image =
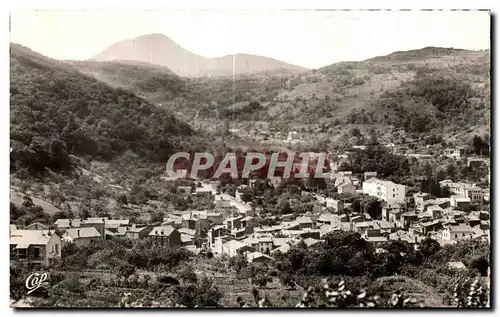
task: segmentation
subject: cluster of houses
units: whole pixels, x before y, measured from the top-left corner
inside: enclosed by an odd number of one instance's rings
[[[349,172],[332,173],[332,178],[339,193],[345,193],[371,196],[381,200],[381,214],[374,219],[366,213],[345,212],[349,209],[349,202],[304,191],[316,199],[316,206],[312,212],[298,216],[292,214],[279,216],[279,220],[269,219],[273,225],[264,225],[259,211],[242,201],[241,193],[246,187],[251,186],[258,180],[251,181],[237,189],[235,197],[220,193],[216,190],[217,182],[206,182],[194,189],[190,187],[178,187],[179,194],[197,196],[216,208],[210,210],[195,210],[175,211],[165,216],[162,222],[146,225],[136,225],[125,219],[110,219],[105,217],[82,219],[59,219],[50,227],[37,222],[21,229],[11,224],[10,233],[11,257],[35,266],[49,266],[61,258],[62,245],[69,242],[79,246],[86,246],[100,240],[121,237],[133,239],[152,239],[162,246],[183,247],[195,253],[210,252],[215,256],[227,256],[244,255],[250,263],[264,263],[272,261],[276,252],[286,253],[294,245],[302,241],[311,246],[322,241],[327,234],[338,230],[358,232],[362,237],[380,251],[384,243],[394,241],[405,241],[416,246],[427,237],[431,237],[443,245],[455,243],[460,240],[479,239],[490,242],[490,216],[488,211],[469,211],[470,204],[483,201],[483,190],[473,184],[457,183],[447,180],[440,182],[441,187],[447,186],[453,195],[449,198],[432,199],[428,193],[416,193],[408,198],[406,186],[377,178],[377,172],[368,172],[360,176],[354,176]]]
[[[407,198],[406,186],[378,179],[375,173],[365,173],[361,186],[352,184],[354,179],[359,181],[359,177],[354,177],[349,173],[337,174],[336,183],[339,192],[362,194],[378,198],[382,203],[380,219],[372,219],[368,214],[356,213],[344,213],[349,204],[342,201],[318,195],[316,197],[319,207],[316,212],[295,217],[291,215],[283,215],[279,224],[267,226],[259,225],[259,216],[242,214],[226,218],[223,223],[209,228],[207,246],[216,256],[225,254],[231,256],[238,254],[245,254],[249,261],[272,261],[273,254],[280,252],[286,253],[292,245],[303,241],[309,246],[320,242],[327,234],[339,230],[358,232],[367,241],[377,248],[390,241],[405,241],[416,246],[427,237],[431,237],[443,245],[455,243],[460,240],[477,239],[490,242],[490,226],[489,211],[469,211],[470,204],[483,200],[482,188],[469,184],[444,181],[439,185],[449,187],[453,195],[449,198],[432,199],[428,193],[417,193]],[[414,201],[414,207],[408,207],[410,201]]]

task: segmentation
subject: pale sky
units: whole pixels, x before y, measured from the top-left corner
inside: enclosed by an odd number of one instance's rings
[[[262,55],[309,68],[317,68],[341,61],[357,61],[398,51],[422,48],[428,46],[450,47],[476,50],[490,48],[490,17],[488,12],[468,11],[436,11],[432,12],[416,11],[383,12],[355,11],[350,12],[340,11],[187,11],[46,10],[12,10],[11,15],[11,42],[22,44],[44,55],[58,59],[87,59],[119,41],[150,33],[162,33],[192,53],[208,57],[215,57],[238,53]]]

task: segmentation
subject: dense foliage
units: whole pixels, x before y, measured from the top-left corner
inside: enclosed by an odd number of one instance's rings
[[[398,89],[386,91],[378,98],[373,100],[371,108],[355,110],[346,118],[349,123],[368,124],[382,123],[391,125],[409,132],[421,133],[434,132],[450,126],[456,127],[490,123],[484,120],[490,109],[488,92],[474,89],[466,77],[455,75],[445,75],[422,71],[418,72],[414,79],[404,83]]]
[[[69,163],[68,154],[87,155],[95,158],[110,159],[128,150],[150,160],[164,160],[182,145],[190,145],[182,142],[194,134],[192,129],[165,110],[157,107],[127,91],[112,88],[90,77],[86,76],[69,66],[46,58],[23,47],[11,44],[11,84],[10,89],[11,119],[11,166],[17,168],[25,166],[33,170],[39,171],[45,168],[61,169],[67,167]]]
[[[77,247],[71,244],[63,250],[63,254],[62,269],[74,269],[78,268],[83,269],[102,269],[120,272],[129,272],[128,276],[138,269],[161,270],[170,270],[191,258],[192,254],[184,248],[169,248],[161,246],[148,239],[142,240],[131,240],[123,238],[123,239],[104,240],[96,244],[85,247]]]
[[[324,242],[308,247],[303,243],[292,246],[286,254],[277,254],[276,266],[286,283],[292,285],[296,283],[306,288],[311,286],[316,287],[318,282],[316,277],[341,277],[351,279],[359,288],[377,289],[379,279],[391,276],[401,275],[418,280],[429,286],[436,287],[439,291],[448,296],[448,304],[452,305],[451,300],[457,284],[463,285],[463,277],[472,278],[479,276],[486,276],[489,260],[489,247],[487,243],[477,241],[463,242],[453,245],[442,247],[435,241],[428,238],[421,243],[417,250],[412,245],[405,241],[398,241],[386,243],[381,247],[385,252],[378,252],[363,240],[358,233],[338,231],[327,235]],[[446,264],[451,261],[461,261],[469,268],[462,271],[452,269]],[[483,291],[486,286],[481,282]]]

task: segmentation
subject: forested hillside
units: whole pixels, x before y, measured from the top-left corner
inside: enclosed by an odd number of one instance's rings
[[[69,61],[69,63],[76,67],[82,72],[88,75],[115,87],[127,89],[139,95],[142,95],[153,101],[161,101],[170,100],[175,98],[186,92],[186,82],[167,68],[162,66],[145,63],[125,61],[119,62],[75,61]]]
[[[158,107],[126,90],[113,88],[89,76],[83,74],[66,63],[50,59],[19,45],[11,44],[10,53],[10,104],[11,126],[11,164],[12,168],[25,167],[40,171],[48,167],[52,169],[63,169],[69,165],[69,154],[107,160],[111,159],[130,149],[144,159],[155,161],[165,160],[174,150],[190,148],[197,142],[202,142],[189,125],[177,119],[171,112]]]
[[[190,78],[180,77],[171,72],[168,68],[147,63],[83,61],[85,62],[70,62],[82,72],[115,87],[124,88],[144,97],[148,100],[175,112],[177,116],[186,120],[207,119],[234,120],[238,122],[244,120],[251,120],[260,114],[265,118],[265,108],[259,107],[261,103],[273,101],[287,82],[287,77],[290,73],[283,71],[277,71],[254,74],[209,78],[211,77]]]
[[[296,74],[284,72],[276,72],[214,78],[207,77],[191,79],[178,77],[165,68],[144,64],[82,62],[77,64],[80,70],[112,85],[129,89],[144,97],[173,111],[184,120],[194,123],[202,121],[220,128],[224,120],[229,121],[233,127],[246,129],[256,121],[265,121],[279,132],[294,130],[321,138],[329,138],[334,144],[343,132],[353,127],[366,130],[375,128],[380,137],[398,130],[418,137],[433,133],[440,133],[448,140],[469,137],[471,133],[487,133],[490,120],[490,51],[471,51],[448,48],[427,47],[422,49],[395,53],[358,62],[345,62],[333,64],[307,73]]]

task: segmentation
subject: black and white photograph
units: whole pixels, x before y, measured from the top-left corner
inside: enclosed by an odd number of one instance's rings
[[[489,9],[453,10],[215,9],[186,10],[50,9],[12,9],[9,14],[9,66],[10,220],[9,225],[10,307],[17,309],[54,308],[177,308],[181,310],[205,308],[271,308],[416,309],[420,308],[491,309],[491,236],[492,70],[492,13]]]

